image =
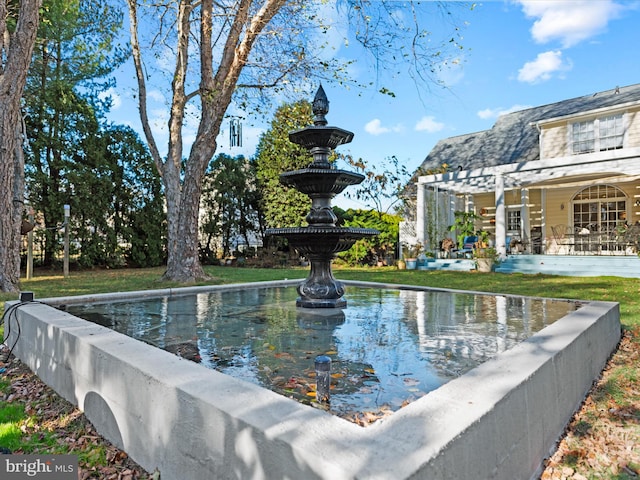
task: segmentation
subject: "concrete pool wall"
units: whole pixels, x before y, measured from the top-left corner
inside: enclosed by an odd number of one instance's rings
[[[8,345],[12,345],[20,334],[13,352],[46,383],[83,411],[99,432],[149,471],[160,470],[162,480],[255,479],[405,479],[409,478],[456,479],[534,479],[573,415],[620,339],[619,304],[608,302],[590,302],[525,341],[365,429],[320,410],[300,404],[261,387],[222,374],[39,302],[20,305],[6,327]],[[53,305],[76,303],[254,287],[254,284],[48,299],[41,302]],[[263,283],[262,285],[296,285],[297,281]],[[393,288],[419,288],[393,284]]]

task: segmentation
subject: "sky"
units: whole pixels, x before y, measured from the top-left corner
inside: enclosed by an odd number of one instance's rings
[[[413,173],[440,139],[490,129],[500,114],[546,104],[628,85],[640,83],[640,1],[620,0],[497,0],[476,3],[473,9],[461,3],[456,4],[462,45],[453,64],[438,75],[447,88],[435,86],[417,88],[410,76],[395,78],[389,86],[396,96],[382,95],[375,89],[359,92],[331,85],[323,86],[330,101],[329,124],[354,132],[354,138],[350,144],[339,147],[340,152],[364,159],[372,166],[381,164],[393,155]],[[228,123],[221,134],[218,152],[253,156],[260,135],[268,126],[270,118],[254,119],[243,120],[243,148],[228,146]],[[134,102],[125,88],[117,87],[113,92],[112,121],[128,124],[141,133]],[[356,73],[361,81],[376,74],[361,67]],[[342,46],[338,54],[346,56],[357,54],[352,47]],[[160,115],[156,126],[161,129],[165,121]],[[438,25],[434,22],[434,38],[438,35]]]

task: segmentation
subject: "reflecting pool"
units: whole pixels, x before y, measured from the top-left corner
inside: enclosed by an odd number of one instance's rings
[[[214,291],[190,295],[139,299],[100,304],[70,305],[65,309],[76,316],[94,322],[240,379],[258,384],[303,402],[312,403],[315,397],[314,359],[318,354],[328,355],[332,360],[330,412],[345,417],[361,412],[391,412],[466,372],[500,352],[506,350],[579,307],[579,302],[524,297],[433,291],[369,288],[349,286],[347,290],[348,309],[308,309],[295,307],[297,293],[294,287],[245,288],[241,290]]]

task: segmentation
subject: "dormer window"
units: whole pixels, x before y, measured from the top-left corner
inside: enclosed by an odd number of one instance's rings
[[[573,154],[581,154],[623,148],[623,142],[624,133],[623,122],[623,114],[618,114],[598,118],[591,120],[571,123],[571,146]]]
[[[623,118],[621,114],[601,118],[599,121],[599,146],[600,151],[623,148],[623,138],[624,134],[623,127]]]
[[[572,124],[572,154],[580,154],[593,152],[595,148],[594,121],[585,121],[583,122],[577,122]]]

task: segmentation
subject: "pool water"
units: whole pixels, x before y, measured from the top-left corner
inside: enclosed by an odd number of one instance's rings
[[[78,317],[89,320],[240,379],[255,383],[305,403],[315,403],[315,356],[326,355],[332,359],[330,401],[324,408],[339,416],[347,417],[365,412],[392,412],[459,376],[497,354],[506,350],[579,307],[577,302],[522,297],[433,291],[366,288],[348,286],[346,297],[349,306],[343,310],[296,308],[297,293],[294,287],[271,287],[201,293],[190,295],[139,299],[102,304],[68,305],[65,309]]]

